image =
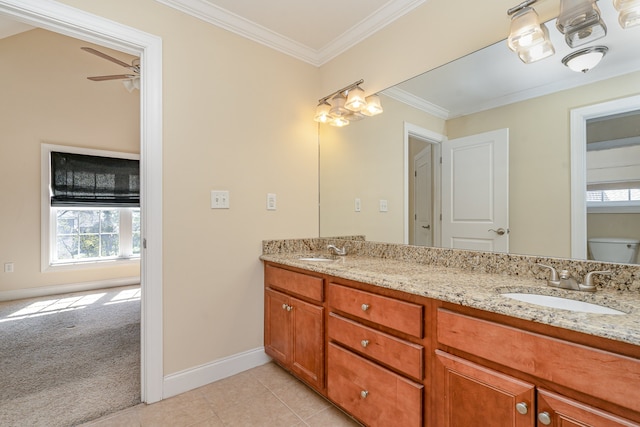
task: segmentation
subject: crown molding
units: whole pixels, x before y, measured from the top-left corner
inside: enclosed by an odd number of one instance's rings
[[[256,23],[210,3],[205,0],[155,0],[160,3],[239,35],[310,64],[319,67],[422,4],[428,0],[399,0],[390,2],[319,50],[314,49],[282,35]]]
[[[396,87],[392,87],[379,92],[386,96],[432,115],[438,118],[445,119],[445,120],[450,118],[450,112],[443,108],[429,102],[408,92]]]

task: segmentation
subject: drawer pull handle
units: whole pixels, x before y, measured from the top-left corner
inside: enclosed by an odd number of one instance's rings
[[[526,415],[528,412],[528,405],[524,402],[520,402],[515,405],[516,409],[519,414]]]
[[[283,304],[282,307],[282,309],[286,310],[290,312],[293,308],[292,306],[285,304]]]
[[[362,310],[366,312],[370,307],[368,304],[362,304],[361,307]]]
[[[366,348],[368,346],[369,342],[368,340],[362,340],[361,342],[361,346],[364,348]]]
[[[542,412],[538,414],[538,419],[542,425],[550,425],[552,420],[550,414],[547,412]]]
[[[368,396],[369,392],[367,390],[363,390],[360,392],[360,396],[363,400],[364,399]]]

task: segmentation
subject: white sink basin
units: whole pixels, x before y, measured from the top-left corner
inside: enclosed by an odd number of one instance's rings
[[[297,258],[302,261],[321,262],[328,262],[335,261],[335,258],[331,258],[320,256],[312,256],[308,257],[305,257]]]
[[[572,311],[581,312],[601,314],[624,315],[624,312],[596,304],[566,298],[544,295],[524,293],[504,293],[500,295],[520,301],[542,306]]]

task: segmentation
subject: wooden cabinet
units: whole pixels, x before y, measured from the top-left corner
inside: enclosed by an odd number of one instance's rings
[[[301,379],[321,392],[324,388],[324,308],[322,304],[322,279],[269,266],[265,276],[265,284],[272,284],[281,289],[287,290],[290,294],[275,290],[269,287],[265,288],[265,352],[284,367],[294,373]],[[306,301],[293,295],[294,291],[301,295],[311,295],[320,299],[315,303]],[[307,286],[298,287],[301,282]]]
[[[329,312],[327,328],[328,344],[327,392],[330,399],[368,426],[413,426],[418,427],[423,425],[424,377],[424,347],[398,335],[406,334],[419,340],[423,335],[423,306],[330,282],[327,294]]]
[[[640,427],[640,359],[635,347],[539,324],[320,274],[269,263],[265,266],[265,352],[280,364],[367,426],[490,427]]]
[[[527,427],[535,425],[535,386],[531,384],[486,368],[463,359],[440,351],[436,351],[437,367],[440,380],[439,407],[438,411],[439,417],[438,426],[449,427],[481,425],[485,427]]]
[[[603,405],[626,408],[637,412],[639,408],[640,361],[635,359],[468,316],[445,310],[439,310],[437,316],[437,336],[442,348],[459,351],[497,366],[502,366],[519,376],[533,378],[531,383],[436,349],[437,368],[436,383],[439,398],[437,402],[438,425],[451,426],[463,425],[483,413],[482,425],[500,427],[515,426],[598,427],[621,426],[640,426],[636,422],[616,416],[596,407],[544,389],[549,386],[559,387],[573,393],[599,399]]]

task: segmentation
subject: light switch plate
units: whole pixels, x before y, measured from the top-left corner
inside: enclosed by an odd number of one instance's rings
[[[230,205],[229,198],[229,191],[224,190],[211,190],[211,209],[229,209]]]
[[[379,211],[382,212],[388,212],[388,204],[387,200],[380,200],[379,203]]]
[[[277,205],[276,204],[277,199],[275,193],[268,193],[267,196],[267,200],[266,209],[269,210],[276,210]]]
[[[361,212],[361,199],[359,198],[355,198],[354,207],[355,212]]]

